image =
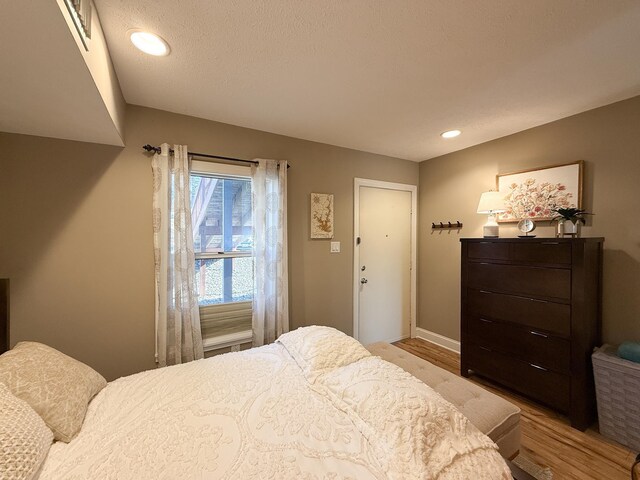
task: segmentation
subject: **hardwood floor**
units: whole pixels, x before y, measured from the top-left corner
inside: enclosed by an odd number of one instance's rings
[[[583,433],[570,427],[568,419],[515,393],[473,375],[471,381],[504,398],[521,408],[522,447],[521,452],[540,465],[550,467],[554,475],[554,479],[571,479],[626,480],[630,478],[630,469],[636,454],[599,434],[594,426]],[[406,339],[393,344],[446,370],[459,375],[459,354],[419,339]]]

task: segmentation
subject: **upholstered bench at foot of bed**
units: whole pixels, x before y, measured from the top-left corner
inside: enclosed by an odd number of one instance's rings
[[[383,342],[377,342],[366,347],[371,353],[399,366],[431,387],[445,399],[451,403],[462,413],[481,431],[491,438],[498,446],[502,456],[509,459],[516,456],[520,447],[520,409],[497,395],[491,393],[463,378],[453,374],[397,347]]]

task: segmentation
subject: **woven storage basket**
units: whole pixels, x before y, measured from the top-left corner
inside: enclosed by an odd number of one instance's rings
[[[592,358],[594,370],[600,433],[628,447],[634,451],[640,451],[640,363],[635,363],[621,358],[616,355],[616,348],[609,345],[604,345],[592,354]]]

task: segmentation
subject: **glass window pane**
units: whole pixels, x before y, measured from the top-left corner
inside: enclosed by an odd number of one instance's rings
[[[196,253],[210,253],[239,251],[248,252],[252,251],[252,238],[253,230],[251,198],[251,179],[202,176],[191,174],[191,199],[192,223],[194,238],[194,248]]]
[[[237,258],[201,259],[196,260],[196,287],[198,291],[200,305],[245,301],[252,300],[253,284],[253,257],[239,257]]]

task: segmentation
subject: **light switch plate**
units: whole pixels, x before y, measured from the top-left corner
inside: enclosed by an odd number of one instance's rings
[[[340,253],[340,242],[333,242],[333,241],[331,242],[330,251],[332,253]]]

